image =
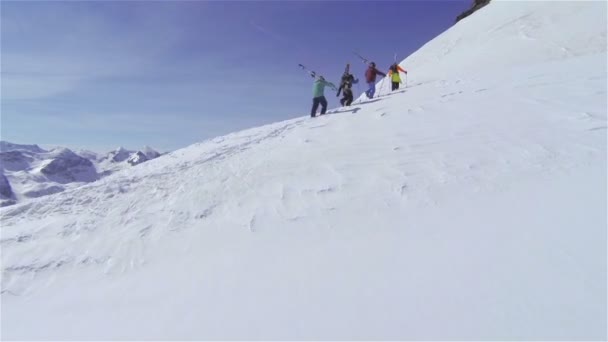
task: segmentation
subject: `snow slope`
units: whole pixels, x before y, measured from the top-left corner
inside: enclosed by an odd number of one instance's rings
[[[400,64],[410,69],[410,88],[350,107],[318,119],[303,117],[232,134],[196,144],[79,188],[2,209],[2,339],[248,339],[296,339],[565,340],[606,339],[606,2],[493,2],[433,40]]]

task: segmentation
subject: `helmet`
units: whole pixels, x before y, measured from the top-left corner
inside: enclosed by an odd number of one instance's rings
[[[372,63],[371,61],[370,66],[375,67],[376,65],[373,61]]]
[[[323,76],[319,76],[320,81],[321,80],[325,80],[325,79]]]

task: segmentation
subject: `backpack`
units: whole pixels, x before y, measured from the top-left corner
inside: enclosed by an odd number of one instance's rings
[[[352,84],[354,78],[352,74],[345,73],[342,77],[341,81],[341,85],[345,88],[349,88],[353,85]]]

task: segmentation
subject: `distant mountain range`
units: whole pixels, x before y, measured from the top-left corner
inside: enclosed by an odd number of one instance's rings
[[[17,144],[5,141],[0,141],[0,207],[11,205],[24,200],[45,196],[87,183],[92,182],[118,171],[137,165],[160,156],[160,153],[147,146],[140,150],[134,151],[120,147],[115,150],[105,154],[101,154],[86,150],[74,151],[62,147],[46,150],[36,145],[29,145]]]

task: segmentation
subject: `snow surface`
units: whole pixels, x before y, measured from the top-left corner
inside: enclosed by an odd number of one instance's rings
[[[231,134],[196,144],[72,190],[0,209],[2,217],[2,339],[168,339],[278,339],[573,340],[606,339],[606,70],[606,2],[493,2],[433,40],[400,64],[410,70],[408,88],[389,94],[384,83],[379,98],[337,110],[333,115],[312,119],[304,117]]]

